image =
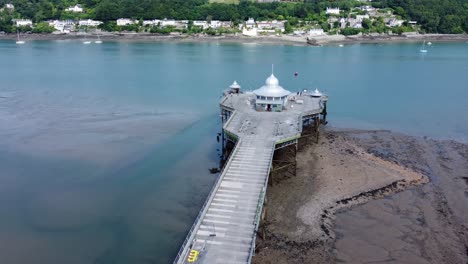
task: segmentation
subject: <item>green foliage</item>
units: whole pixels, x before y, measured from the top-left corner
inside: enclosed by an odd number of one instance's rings
[[[12,17],[9,13],[5,12],[0,12],[0,32],[10,33],[14,32],[14,29],[12,23]]]
[[[346,35],[344,36],[352,35],[356,35],[360,33],[361,31],[360,29],[352,28],[347,27],[349,28],[345,28],[341,30],[341,34]]]
[[[467,28],[468,8],[468,2],[465,0],[382,0],[377,2],[383,7],[389,7],[394,9],[397,14],[405,18],[418,21],[424,31],[434,33],[462,33],[463,31],[468,32]]]
[[[231,21],[237,24],[251,17],[257,20],[262,19],[289,19],[291,28],[298,25],[297,20],[314,21],[321,26],[327,18],[323,11],[328,7],[338,7],[343,11],[342,15],[351,13],[355,15],[353,8],[363,4],[354,0],[308,0],[293,2],[258,3],[250,0],[230,1],[186,0],[50,0],[0,0],[1,7],[7,2],[15,5],[14,13],[8,15],[0,12],[0,31],[11,32],[11,25],[7,25],[10,18],[28,18],[36,22],[52,19],[96,19],[105,22],[100,28],[105,29],[117,29],[111,22],[122,17],[137,19],[161,19],[165,18],[195,20],[202,20],[207,19]],[[417,21],[425,32],[453,33],[468,32],[468,0],[375,0],[370,3],[375,7],[384,8],[383,12],[391,10],[400,17]],[[67,12],[65,9],[78,3],[82,4],[86,12],[82,13]],[[386,31],[385,27],[375,22],[367,26],[366,30]],[[289,27],[287,31],[292,31]]]
[[[330,30],[330,26],[328,22],[325,21],[320,24],[320,25],[322,29],[326,32],[328,32]]]
[[[29,26],[20,26],[18,27],[14,26],[12,27],[13,31],[14,32],[18,31],[22,33],[31,32],[32,32],[32,30],[31,26],[27,25]]]
[[[371,29],[372,25],[372,21],[369,19],[365,18],[364,20],[363,18],[362,25],[363,28],[368,30]]]
[[[286,21],[284,27],[285,25],[285,29],[284,33],[288,34],[293,32],[293,29],[289,21]]]
[[[54,27],[50,26],[47,22],[41,22],[37,24],[32,31],[34,33],[51,33],[55,31]]]

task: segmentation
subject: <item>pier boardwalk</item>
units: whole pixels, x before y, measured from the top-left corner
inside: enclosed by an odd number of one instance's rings
[[[273,74],[267,79],[265,86],[252,92],[240,93],[240,87],[236,82],[231,86],[231,90],[225,94],[220,103],[223,126],[223,147],[225,139],[235,144],[230,156],[186,238],[174,262],[178,264],[187,263],[250,263],[255,251],[255,244],[256,234],[262,218],[264,201],[274,152],[277,149],[297,144],[304,127],[312,125],[318,130],[321,115],[325,119],[327,97],[321,94],[317,90],[313,93],[302,92],[293,94],[279,86],[279,82]]]

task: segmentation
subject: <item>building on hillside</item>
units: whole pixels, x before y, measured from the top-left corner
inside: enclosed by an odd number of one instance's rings
[[[174,19],[170,19],[164,18],[165,19],[161,20],[161,27],[167,27],[171,26],[175,27],[176,25],[176,21]]]
[[[265,80],[265,85],[253,91],[256,97],[255,103],[255,107],[257,111],[269,111],[278,112],[282,111],[287,102],[287,97],[292,93],[279,85],[279,80],[275,77],[273,73]]]
[[[75,30],[75,22],[72,20],[51,20],[49,21],[48,22],[49,26],[55,27],[54,28],[58,31],[59,31],[63,33],[68,33]]]
[[[221,27],[221,21],[217,20],[212,20],[211,22],[210,20],[209,26],[210,28],[217,29]]]
[[[31,26],[33,25],[32,20],[28,19],[14,19],[12,20],[14,24],[18,27],[23,26]]]
[[[389,27],[398,27],[403,25],[404,21],[405,20],[399,20],[395,18],[389,18],[388,21],[386,21],[384,20]]]
[[[328,14],[339,15],[340,13],[340,9],[338,8],[331,8],[327,7],[326,10],[326,14]]]
[[[124,26],[131,25],[136,23],[136,21],[131,19],[125,18],[121,18],[116,20],[117,26]]]
[[[193,22],[193,26],[201,27],[203,29],[207,29],[209,26],[207,21],[201,20],[194,20]]]
[[[377,9],[371,6],[367,5],[365,6],[361,6],[360,8],[362,11],[371,12],[376,10]]]
[[[10,3],[6,3],[8,4],[5,4],[5,8],[10,10],[14,10],[14,5]]]
[[[160,22],[162,20],[156,19],[152,20],[143,20],[143,26],[157,26]]]
[[[178,29],[187,29],[188,27],[188,25],[189,21],[187,20],[176,20],[175,23],[175,27]]]
[[[223,28],[232,28],[233,24],[232,21],[222,21],[219,23],[221,23],[220,27]]]
[[[103,22],[90,19],[85,19],[87,20],[79,20],[78,24],[81,26],[96,27],[102,24],[103,24]]]
[[[245,23],[245,27],[249,29],[257,27],[256,26],[256,24],[254,19],[253,18],[249,18]]]
[[[340,28],[346,28],[348,20],[347,18],[340,18],[339,20]]]
[[[312,37],[315,36],[320,36],[325,35],[325,33],[323,29],[319,28],[313,28],[308,31],[308,35]]]
[[[263,31],[274,30],[272,31],[279,30],[282,32],[284,32],[285,28],[284,29],[285,21],[271,20],[273,21],[258,21],[257,24],[258,29]]]
[[[80,13],[84,11],[80,4],[76,4],[78,5],[72,6],[66,9],[66,11],[71,12]]]
[[[370,19],[369,15],[365,14],[367,15],[356,15],[356,20],[359,22],[361,22],[365,19]]]

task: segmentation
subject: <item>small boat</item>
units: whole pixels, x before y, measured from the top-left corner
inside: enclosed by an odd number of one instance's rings
[[[18,30],[17,32],[17,39],[16,44],[25,44],[25,41],[20,40],[20,35]]]
[[[102,40],[101,41],[99,34],[98,36],[98,41],[97,39],[94,43],[98,44],[102,44],[103,43]]]
[[[343,44],[339,44],[339,47],[344,47],[344,45]]]
[[[432,45],[432,42],[428,42],[427,45],[430,46]]]
[[[91,44],[91,41],[85,41],[82,43],[86,45]]]
[[[425,41],[424,41],[422,46],[420,50],[421,53],[427,53],[428,51],[425,46],[426,42],[425,44]]]

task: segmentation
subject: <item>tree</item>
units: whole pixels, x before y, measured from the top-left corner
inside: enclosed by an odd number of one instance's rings
[[[349,28],[345,28],[341,30],[341,33],[346,36],[349,35],[356,35],[361,32],[360,31],[359,29],[353,28],[347,27]]]
[[[444,34],[453,33],[462,33],[461,23],[461,19],[458,17],[454,15],[447,15],[442,18],[440,24],[438,28],[440,33],[446,33]]]
[[[34,33],[51,33],[55,31],[55,28],[51,26],[46,22],[41,22],[37,24],[32,31]]]
[[[98,20],[105,21],[115,20],[121,17],[121,13],[120,7],[117,1],[107,0],[102,0],[96,7],[96,17]]]
[[[369,30],[372,26],[372,21],[370,19],[364,18],[362,22],[362,27],[365,29]]]
[[[286,21],[284,25],[285,30],[284,33],[289,34],[287,33],[292,33],[293,31],[293,29],[289,21]]]

